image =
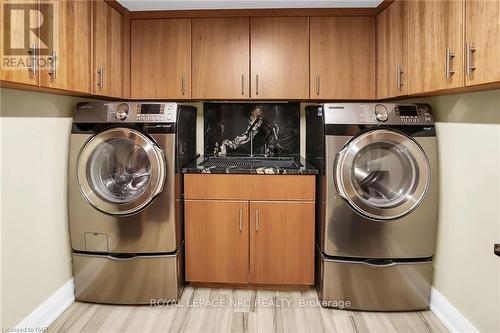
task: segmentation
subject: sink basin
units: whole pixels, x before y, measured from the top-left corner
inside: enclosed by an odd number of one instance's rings
[[[208,157],[200,164],[206,168],[214,167],[219,168],[230,168],[247,169],[268,168],[270,167],[286,169],[296,169],[300,167],[300,163],[296,162],[294,157]]]

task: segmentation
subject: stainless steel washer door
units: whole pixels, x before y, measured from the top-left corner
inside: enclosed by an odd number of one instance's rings
[[[344,198],[355,210],[369,218],[379,220],[389,220],[401,217],[411,212],[422,202],[429,188],[431,174],[428,160],[422,148],[410,137],[397,131],[385,129],[376,129],[362,134],[352,140],[338,153],[335,163],[335,185],[340,196]]]
[[[139,131],[128,128],[114,128],[102,132],[92,137],[83,147],[77,159],[77,177],[81,192],[85,199],[95,208],[105,213],[113,215],[128,215],[136,213],[147,205],[162,191],[166,175],[165,156],[162,150],[148,137]]]

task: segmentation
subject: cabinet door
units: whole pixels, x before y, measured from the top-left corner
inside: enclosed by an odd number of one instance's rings
[[[316,17],[311,19],[311,31],[310,56],[311,62],[310,93],[311,99],[375,99],[375,18],[371,17]]]
[[[239,283],[248,283],[249,254],[248,201],[225,201],[187,200],[185,204],[185,235],[186,257],[186,280],[196,282]]]
[[[251,22],[251,94],[252,98],[275,99],[309,99],[309,22],[307,17],[252,17]]]
[[[191,95],[191,19],[153,19],[151,20],[133,20],[131,26],[131,92],[132,98],[145,99],[189,99]]]
[[[464,1],[444,0],[442,1],[408,1],[409,18],[408,33],[409,57],[408,88],[410,94],[415,94],[464,86],[463,26],[464,20],[463,15]]]
[[[407,18],[407,1],[396,1],[378,15],[376,21],[376,25],[377,37],[376,41],[377,49],[377,55],[376,59],[377,65],[377,98],[388,98],[407,94],[407,84],[406,80],[407,74]]]
[[[115,97],[123,97],[123,15],[102,0],[93,1],[94,7],[94,22],[93,59],[93,94]]]
[[[315,206],[314,202],[252,202],[250,204],[250,282],[254,283],[277,284],[303,284],[308,285],[314,283],[314,212]]]
[[[0,1],[0,15],[1,19],[0,28],[0,48],[2,55],[0,65],[0,80],[31,85],[39,85],[39,68],[33,67],[35,54],[33,53],[34,49],[38,50],[40,46],[39,41],[37,36],[40,34],[39,24],[42,20],[38,10],[40,5],[36,1],[22,0],[12,2]],[[30,6],[33,10],[30,11],[30,23],[36,26],[28,36],[28,40],[25,39],[25,33],[27,22],[25,22],[25,10],[18,10],[14,10],[16,6],[24,9],[23,5]],[[7,48],[13,50],[7,53]]]
[[[49,56],[52,64],[49,68],[41,73],[41,85],[45,87],[55,88],[79,92],[90,93],[91,79],[91,17],[92,3],[89,1],[57,1],[50,2],[53,4],[54,33],[48,36],[53,38],[53,48]]]
[[[249,18],[198,18],[193,20],[193,47],[192,70],[192,98],[197,99],[241,99],[249,97]]]
[[[466,85],[472,85],[488,83],[500,81],[500,1],[472,0],[466,0],[466,64]]]

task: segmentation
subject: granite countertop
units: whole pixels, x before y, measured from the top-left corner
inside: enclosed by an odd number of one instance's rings
[[[231,157],[208,157],[200,156],[198,159],[185,166],[182,170],[183,173],[195,173],[218,174],[269,174],[274,175],[278,174],[287,175],[313,175],[318,174],[318,169],[308,162],[301,156],[293,157],[272,157],[268,158],[264,157],[256,157],[254,158],[246,157],[242,159],[247,163],[238,163],[243,165],[237,166],[232,164],[232,159],[237,160],[237,158]],[[288,162],[298,164],[296,167],[281,166],[272,166],[272,159],[286,160]],[[260,163],[251,163],[255,161],[266,161],[265,166],[257,165]],[[206,162],[211,162],[216,159],[219,163],[208,163]],[[216,164],[221,164],[220,166]]]

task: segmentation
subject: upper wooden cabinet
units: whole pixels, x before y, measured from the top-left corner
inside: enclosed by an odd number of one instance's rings
[[[466,8],[466,38],[465,36],[466,48],[465,52],[466,60],[466,86],[500,81],[500,1],[470,0],[465,0]]]
[[[191,19],[154,19],[152,20],[133,20],[131,24],[131,97],[138,99],[191,99]]]
[[[90,93],[91,81],[91,27],[92,3],[89,1],[52,1],[53,9],[54,30],[52,34],[45,33],[42,31],[41,35],[52,39],[52,43],[53,48],[48,56],[50,60],[51,64],[48,68],[40,73],[40,84],[45,87],[54,88],[86,93]],[[44,17],[49,14],[42,9]]]
[[[249,98],[249,18],[198,18],[193,20],[193,30],[192,85],[192,98],[197,99],[242,99]]]
[[[30,34],[28,43],[25,42],[24,11],[18,11],[15,13],[5,13],[4,11],[7,7],[7,2],[0,1],[0,16],[2,19],[0,25],[0,52],[2,52],[2,64],[0,64],[0,80],[31,85],[39,85],[40,69],[33,65],[36,55],[36,51],[40,48],[39,41],[37,37],[40,33],[40,28],[33,28]],[[8,54],[5,49],[9,47],[4,42],[10,41],[12,48],[18,49],[12,56]],[[17,4],[32,4],[37,9],[37,1],[21,0],[14,3]],[[38,10],[31,11],[32,20],[40,21],[41,19]],[[17,66],[21,60],[27,66]]]
[[[307,99],[309,95],[309,17],[251,17],[251,97],[261,99]]]
[[[124,19],[123,15],[102,0],[93,1],[94,7],[94,14],[93,29],[94,33],[93,42],[93,71],[92,75],[93,79],[92,90],[93,94],[114,97],[123,97],[124,68],[123,64],[124,58],[124,47],[123,43]]]
[[[311,69],[310,82],[310,99],[375,99],[375,17],[310,17],[310,65]]]
[[[464,1],[444,0],[442,1],[412,1],[408,2],[409,17],[408,34],[409,56],[408,84],[409,94],[415,94],[464,86],[464,57],[463,46],[464,37],[463,33],[464,29]]]
[[[376,23],[377,39],[376,37],[377,49],[376,61],[377,81],[377,87],[376,92],[379,99],[406,95],[408,90],[407,77],[408,66],[407,65],[408,57],[407,30],[408,22],[407,1],[396,1],[377,16]]]

